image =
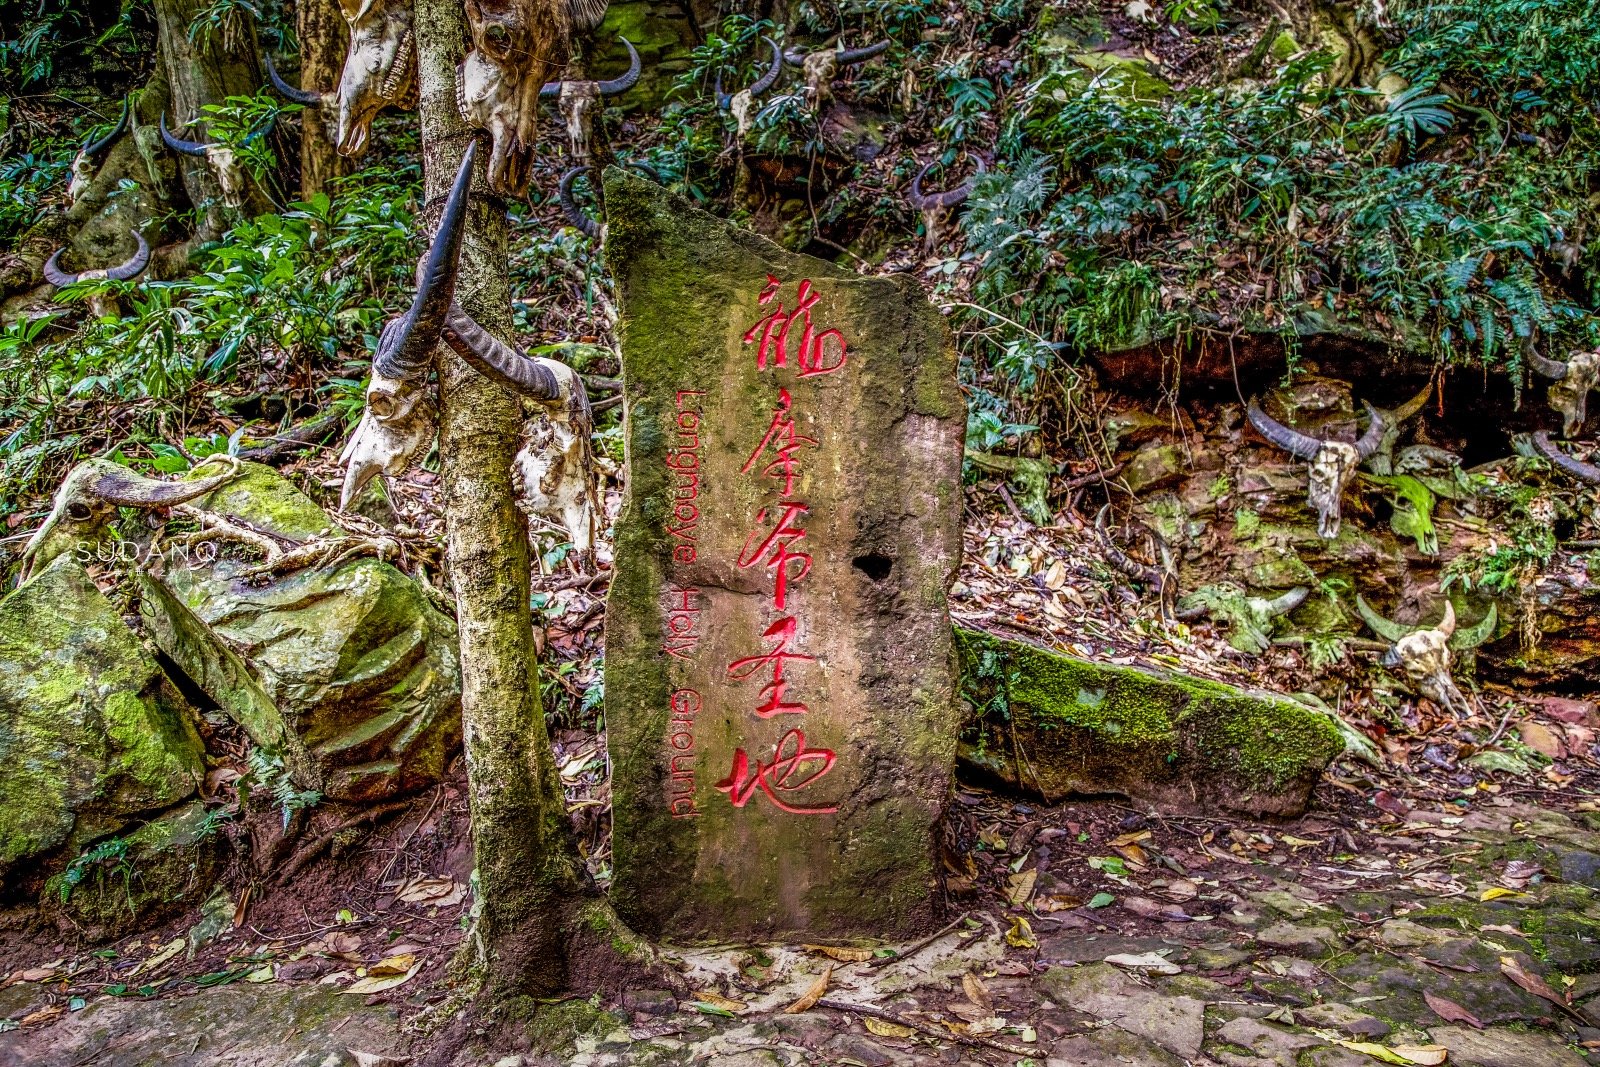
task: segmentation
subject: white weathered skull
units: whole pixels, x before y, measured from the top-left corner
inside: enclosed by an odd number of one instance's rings
[[[1548,395],[1550,406],[1563,417],[1563,436],[1571,438],[1580,432],[1586,420],[1587,395],[1600,384],[1600,352],[1580,352],[1570,357],[1566,363],[1567,372],[1564,378],[1551,384]]]
[[[1396,642],[1386,662],[1400,666],[1409,681],[1423,696],[1452,711],[1464,703],[1464,699],[1453,677],[1453,654],[1448,644],[1449,635],[1440,628],[1417,630]]]
[[[558,108],[563,117],[574,160],[580,164],[591,163],[591,153],[593,112],[598,106],[600,98],[599,85],[596,81],[564,81],[558,101]]]
[[[491,188],[503,195],[522,195],[531,175],[533,132],[522,128],[527,116],[535,113],[524,108],[536,106],[538,83],[531,80],[525,83],[509,82],[503,78],[501,70],[482,53],[473,50],[458,67],[457,89],[458,107],[464,121],[491,134],[491,153],[486,168],[486,178]],[[531,103],[524,100],[531,88]]]
[[[71,177],[69,181],[68,192],[69,201],[76,202],[88,188],[97,170],[97,163],[87,152],[80,150],[76,155],[71,165]]]
[[[1343,491],[1352,479],[1360,463],[1360,457],[1356,446],[1345,442],[1325,441],[1309,463],[1309,503],[1318,515],[1318,531],[1320,536],[1330,539],[1337,537],[1341,524],[1341,503]]]
[[[803,61],[802,70],[808,96],[814,105],[821,106],[831,95],[831,85],[839,66],[839,53],[831,48],[817,50],[806,55]]]
[[[419,450],[433,439],[437,431],[437,418],[433,404],[421,386],[380,377],[375,372],[366,393],[366,406],[357,429],[341,452],[340,461],[346,468],[341,494],[341,507],[347,507],[369,480],[380,472],[393,476],[403,472]]]
[[[733,95],[730,102],[729,108],[736,121],[738,136],[742,139],[747,135],[752,126],[756,109],[754,96],[748,88]]]
[[[352,157],[360,156],[367,147],[372,121],[384,106],[410,106],[416,94],[417,68],[410,0],[339,0],[351,34],[339,83],[336,140],[340,154]]]
[[[584,560],[591,559],[597,536],[600,513],[591,440],[592,423],[580,378],[573,369],[559,362],[536,357],[536,361],[550,370],[559,384],[560,394],[556,400],[541,405],[546,413],[527,422],[516,461],[516,472],[521,484],[521,501],[527,512],[558,524],[567,532],[575,549]]]
[[[236,208],[242,205],[245,185],[243,171],[232,148],[225,144],[218,143],[207,145],[205,149],[205,159],[220,188],[224,201],[228,206]]]

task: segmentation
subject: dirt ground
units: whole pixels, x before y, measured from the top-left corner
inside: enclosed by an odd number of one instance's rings
[[[928,944],[885,946],[786,946],[670,953],[689,993],[643,989],[547,1008],[529,1030],[496,1044],[528,1050],[498,1058],[499,1067],[557,1064],[875,1065],[932,1063],[1266,1067],[1366,1067],[1379,1062],[1513,1067],[1580,1067],[1600,1042],[1600,813],[1484,793],[1470,801],[1411,803],[1385,792],[1377,804],[1337,773],[1321,788],[1314,813],[1283,825],[1151,814],[1111,800],[1035,806],[965,786],[958,792],[946,861],[953,926]],[[404,1064],[423,1054],[450,1009],[445,966],[459,943],[470,899],[462,785],[456,780],[425,796],[342,855],[324,856],[286,886],[233,887],[224,905],[100,948],[9,936],[4,958],[23,961],[0,984],[0,1065],[22,1067]],[[809,1010],[788,1013],[826,974],[827,982]]]

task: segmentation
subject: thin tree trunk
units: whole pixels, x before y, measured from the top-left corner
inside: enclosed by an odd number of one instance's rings
[[[511,392],[476,374],[444,345],[438,347],[442,401],[440,450],[445,491],[447,550],[460,630],[464,733],[481,912],[474,940],[493,995],[546,995],[567,988],[571,921],[592,894],[570,838],[562,794],[540,705],[529,605],[530,557],[524,522],[514,505],[512,463],[523,420],[520,402]],[[427,218],[433,226],[472,133],[459,119],[454,73],[467,39],[460,0],[416,0]],[[482,152],[464,239],[456,300],[483,325],[502,339],[511,335],[505,204],[485,193]]]
[[[338,153],[332,128],[337,114],[331,98],[339,81],[348,40],[348,28],[335,0],[299,0],[297,7],[297,33],[300,43],[300,87],[329,94],[329,102],[321,107],[309,107],[302,111],[301,174],[301,195],[308,198],[324,190],[329,180],[351,173],[351,161]]]

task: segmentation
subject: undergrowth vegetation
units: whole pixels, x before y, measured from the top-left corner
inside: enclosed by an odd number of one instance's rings
[[[1034,57],[1029,82],[1009,103],[997,152],[1007,162],[982,182],[965,215],[974,298],[1015,325],[995,334],[992,315],[980,316],[995,370],[1023,395],[1060,352],[1087,353],[1195,331],[1269,330],[1293,337],[1335,330],[1380,339],[1448,363],[1474,362],[1518,372],[1524,341],[1556,349],[1595,346],[1593,259],[1583,242],[1592,199],[1597,127],[1592,102],[1600,72],[1600,21],[1589,3],[1489,0],[1477,4],[1391,4],[1399,44],[1386,59],[1387,92],[1329,85],[1335,60],[1281,37],[1261,79],[1167,89],[1133,60],[1090,72],[1072,56]]]

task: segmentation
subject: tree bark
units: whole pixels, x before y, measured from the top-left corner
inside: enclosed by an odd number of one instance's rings
[[[440,443],[447,528],[447,552],[460,629],[464,744],[468,765],[472,827],[481,909],[472,941],[493,1002],[508,996],[554,994],[570,986],[570,955],[585,951],[581,919],[598,902],[572,842],[563,797],[541,708],[530,614],[530,552],[523,520],[514,505],[512,465],[523,419],[520,399],[472,370],[445,345],[437,346],[441,401]],[[456,65],[464,54],[466,35],[460,0],[417,0],[416,11],[425,184],[428,224],[432,227],[473,133],[462,123],[455,98]],[[489,153],[481,151],[464,238],[456,295],[459,304],[501,339],[511,337],[506,205],[486,192],[484,161]]]
[[[301,149],[301,194],[305,199],[323,191],[330,180],[352,173],[351,161],[337,152],[334,131],[337,111],[333,101],[333,94],[339,82],[348,41],[348,29],[336,0],[299,0],[297,7],[297,33],[300,43],[300,87],[329,94],[324,106],[305,108],[301,113],[302,130]]]

